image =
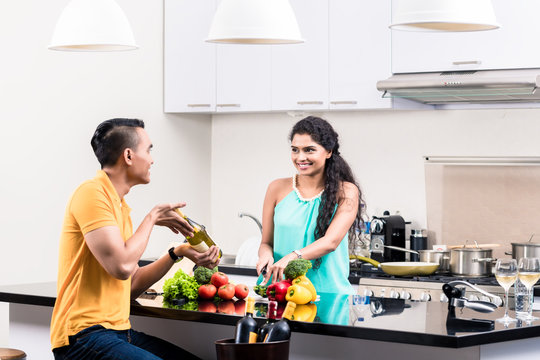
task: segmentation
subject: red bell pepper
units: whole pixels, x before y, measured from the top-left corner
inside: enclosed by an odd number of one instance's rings
[[[288,288],[292,285],[292,281],[287,279],[280,282],[275,283],[267,287],[267,294],[269,301],[286,302],[285,298],[287,293]]]

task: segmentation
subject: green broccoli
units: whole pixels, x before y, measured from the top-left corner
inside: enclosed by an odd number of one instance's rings
[[[284,270],[284,274],[286,278],[291,280],[306,274],[308,270],[312,267],[311,261],[304,259],[296,259],[290,261],[287,265]]]
[[[205,267],[201,266],[198,266],[194,271],[194,277],[197,282],[202,285],[202,284],[206,284],[210,283],[211,277],[214,273],[218,271],[218,268],[216,267],[213,269],[209,269]]]

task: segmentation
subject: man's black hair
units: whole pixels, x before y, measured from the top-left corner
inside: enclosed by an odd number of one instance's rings
[[[126,148],[136,149],[139,139],[136,128],[144,128],[144,121],[137,119],[116,118],[107,120],[98,125],[91,140],[91,145],[96,156],[100,164],[102,169],[107,166],[113,166]]]

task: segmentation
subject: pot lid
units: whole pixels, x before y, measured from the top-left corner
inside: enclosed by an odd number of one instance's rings
[[[511,244],[513,245],[524,246],[528,246],[539,247],[540,245],[540,243],[536,242],[530,242],[516,243],[512,242]]]
[[[452,248],[451,251],[470,252],[490,252],[494,250],[490,248],[473,248],[465,247],[467,248],[459,247],[455,247],[457,248]]]
[[[468,244],[462,245],[464,244],[460,245],[452,245],[446,246],[450,249],[473,249],[478,250],[487,249],[491,249],[502,246],[499,244],[477,244],[479,245],[473,244]]]

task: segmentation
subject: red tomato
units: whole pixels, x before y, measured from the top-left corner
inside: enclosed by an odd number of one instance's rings
[[[217,308],[215,304],[211,301],[210,301],[204,300],[206,301],[200,301],[198,305],[198,311],[203,312],[208,312],[215,313],[217,310]]]
[[[235,314],[235,307],[233,302],[229,300],[227,301],[223,301],[219,303],[217,308],[219,313],[230,314]]]
[[[245,315],[246,301],[244,300],[239,300],[234,303],[235,309],[235,313],[238,315],[244,316]]]
[[[217,288],[214,285],[210,284],[204,284],[199,287],[198,292],[200,298],[205,299],[211,299],[215,296],[217,292]]]
[[[246,285],[242,284],[237,284],[235,287],[235,297],[238,299],[242,299],[246,298],[249,292],[249,288]]]
[[[220,298],[224,300],[231,300],[234,296],[235,292],[235,288],[234,285],[230,284],[225,284],[227,285],[224,285],[219,288],[217,293]]]
[[[227,275],[222,272],[215,272],[211,277],[211,281],[210,281],[215,287],[219,289],[221,287],[229,283],[229,279],[228,279]]]

